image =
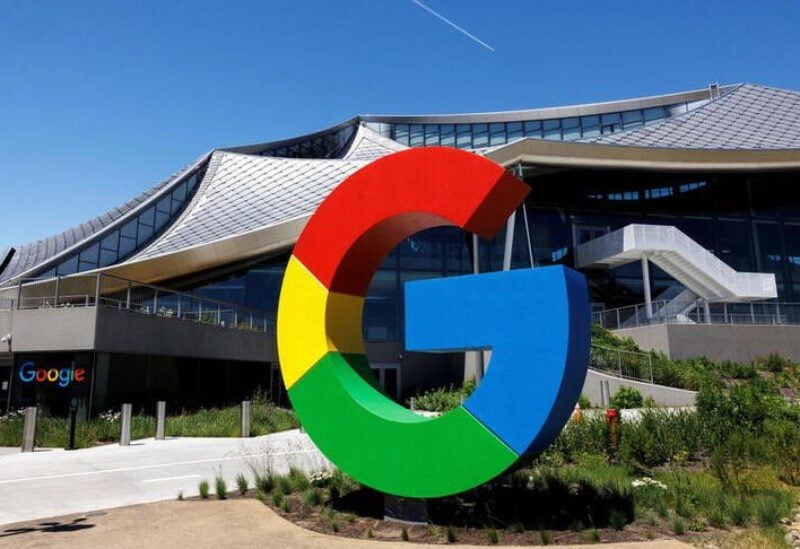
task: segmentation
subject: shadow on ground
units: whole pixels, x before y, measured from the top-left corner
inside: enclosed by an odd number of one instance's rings
[[[57,521],[44,521],[39,523],[35,526],[20,528],[10,528],[0,532],[0,538],[15,536],[34,532],[57,533],[73,532],[93,528],[94,524],[88,523],[86,517],[81,517],[66,521],[61,522]]]

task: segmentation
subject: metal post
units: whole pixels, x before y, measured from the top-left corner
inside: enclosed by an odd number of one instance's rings
[[[132,282],[128,281],[126,293],[126,310],[130,310],[131,300],[131,286]]]
[[[158,440],[164,440],[165,438],[166,401],[157,401],[157,421],[155,439]]]
[[[95,300],[94,304],[95,306],[99,306],[100,302],[99,301],[101,293],[101,285],[102,275],[98,273],[96,276],[95,291]]]
[[[37,414],[37,407],[26,407],[22,438],[21,452],[34,452]]]
[[[55,280],[54,299],[54,307],[57,308],[58,306],[60,289],[60,285],[61,277],[57,276]]]
[[[71,450],[75,449],[76,428],[77,416],[77,398],[72,398],[70,403],[69,410],[69,434],[68,447],[67,449]]]
[[[617,348],[616,352],[617,352],[618,365],[618,369],[620,377],[623,377],[622,364],[621,354],[621,350]]]
[[[154,289],[153,307],[153,311],[155,315],[158,315],[158,289]]]
[[[121,408],[121,419],[120,446],[129,446],[130,444],[132,408],[132,403],[124,403]]]
[[[22,280],[20,280],[19,282],[18,280],[17,295],[17,300],[16,307],[18,310],[21,308],[22,290]]]
[[[728,314],[727,303],[723,303],[723,311],[724,323],[727,324],[728,322]]]
[[[475,365],[475,382],[479,384],[484,376],[485,370],[484,351],[474,351]],[[473,234],[472,239],[472,250],[473,270],[473,274],[478,274],[480,271],[479,259],[480,261],[479,246],[479,240],[477,235]]]
[[[251,401],[246,400],[241,402],[241,434],[242,438],[246,438],[250,437],[251,433]]]
[[[416,401],[415,397],[411,397],[409,401],[409,406],[412,411],[416,410]]]
[[[641,259],[645,303],[646,313],[646,318],[650,321],[652,318],[652,304],[650,282],[650,277],[648,261],[647,257],[644,254]]]
[[[503,262],[503,271],[509,271],[511,267],[512,255],[513,251],[514,233],[516,213],[516,209],[508,219],[506,225],[504,249]]]

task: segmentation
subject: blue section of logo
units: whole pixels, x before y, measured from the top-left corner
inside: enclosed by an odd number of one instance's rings
[[[491,357],[485,376],[474,393],[464,403],[465,408],[519,455],[542,451],[550,444],[566,423],[580,394],[588,368],[590,339],[590,309],[585,276],[571,269],[555,266],[412,282],[405,284],[406,348],[411,351],[451,351],[491,349]]]

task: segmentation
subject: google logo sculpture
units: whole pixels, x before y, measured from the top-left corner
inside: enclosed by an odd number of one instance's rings
[[[580,273],[560,266],[471,275],[407,283],[405,287],[406,349],[419,351],[492,350],[490,369],[474,393],[458,408],[437,418],[422,417],[392,401],[377,385],[366,358],[362,336],[362,313],[369,282],[384,257],[401,241],[421,230],[450,224],[490,239],[529,192],[529,187],[500,166],[478,155],[450,148],[420,148],[392,154],[367,165],[340,184],[317,209],[299,238],[287,267],[280,295],[277,331],[282,376],[294,408],[310,437],[333,463],[365,485],[392,495],[425,498],[456,494],[485,483],[546,448],[568,420],[585,378],[589,351],[589,303],[585,279]]]

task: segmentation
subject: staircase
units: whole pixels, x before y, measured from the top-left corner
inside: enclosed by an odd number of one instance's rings
[[[576,250],[576,268],[604,267],[611,268],[647,258],[687,288],[665,304],[664,314],[686,314],[692,307],[691,303],[699,298],[708,302],[748,302],[776,298],[777,292],[774,274],[738,272],[676,228],[672,226],[632,224],[579,245]],[[683,305],[685,310],[677,311]]]

